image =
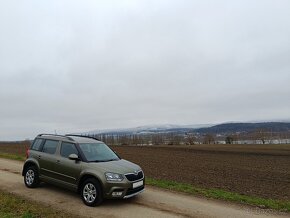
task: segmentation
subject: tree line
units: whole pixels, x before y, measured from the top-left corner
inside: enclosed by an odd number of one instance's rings
[[[182,133],[174,132],[167,133],[133,134],[124,133],[116,134],[117,133],[111,134],[92,134],[88,135],[98,139],[104,142],[109,145],[183,145],[206,144],[270,144],[272,143],[277,144],[286,143],[290,143],[290,132],[273,132],[266,130],[262,129],[258,129],[254,131],[249,133],[214,134],[214,133],[201,134],[193,132]]]

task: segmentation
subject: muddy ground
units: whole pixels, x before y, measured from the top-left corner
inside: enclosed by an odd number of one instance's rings
[[[178,181],[192,184],[199,187],[210,188],[220,188],[226,190],[243,194],[268,198],[286,200],[290,201],[290,145],[197,145],[189,147],[166,147],[162,146],[156,147],[113,146],[113,149],[119,153],[122,158],[130,160],[138,164],[144,169],[145,173],[148,177]]]

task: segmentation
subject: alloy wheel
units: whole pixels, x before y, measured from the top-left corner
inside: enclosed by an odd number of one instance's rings
[[[95,200],[97,196],[97,193],[96,188],[92,183],[88,183],[84,186],[83,191],[83,196],[86,202],[89,203],[93,203]]]

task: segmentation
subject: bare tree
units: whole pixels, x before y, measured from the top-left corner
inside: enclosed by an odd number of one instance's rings
[[[194,134],[192,133],[187,133],[186,136],[186,141],[185,139],[186,143],[186,144],[190,145],[194,145],[195,144],[197,139],[196,138]]]
[[[234,139],[233,138],[231,135],[229,137],[228,135],[225,139],[226,144],[233,144]]]
[[[268,135],[268,134],[267,130],[263,129],[257,129],[255,132],[254,137],[255,135],[255,140],[261,141],[262,144],[265,144],[267,139],[269,138]]]
[[[206,144],[215,144],[215,139],[213,135],[211,134],[207,134],[204,136],[203,143]]]

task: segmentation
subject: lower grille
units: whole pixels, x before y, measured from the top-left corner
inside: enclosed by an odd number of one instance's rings
[[[144,186],[139,187],[134,189],[128,189],[126,193],[126,195],[130,195],[138,192],[144,189]]]

